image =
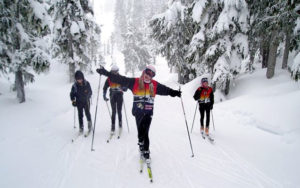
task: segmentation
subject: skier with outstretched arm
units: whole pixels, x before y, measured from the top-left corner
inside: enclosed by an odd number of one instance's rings
[[[214,97],[213,90],[212,88],[208,86],[208,79],[206,78],[202,78],[201,81],[201,86],[196,90],[194,95],[193,97],[199,104],[200,118],[200,122],[201,128],[200,126],[200,131],[203,137],[204,137],[204,117],[206,113],[206,120],[205,135],[208,136],[209,136],[209,132],[210,114],[210,110],[214,109],[213,108],[214,102]]]
[[[75,76],[75,82],[72,86],[70,94],[70,98],[74,107],[77,107],[78,111],[79,126],[79,128],[80,126],[79,133],[83,133],[84,129],[83,118],[83,110],[84,110],[88,123],[88,131],[90,132],[92,129],[92,123],[90,111],[90,99],[92,95],[92,92],[91,87],[88,81],[84,79],[84,74],[80,71],[76,71]]]
[[[96,70],[100,75],[104,75],[108,77],[112,82],[120,84],[123,87],[129,88],[132,92],[134,96],[132,112],[133,116],[135,116],[138,134],[138,143],[140,152],[143,156],[146,161],[149,160],[150,162],[149,141],[149,137],[148,135],[153,113],[154,101],[156,95],[169,95],[173,97],[178,96],[176,97],[181,97],[181,91],[172,89],[163,85],[156,81],[152,79],[155,75],[156,71],[154,67],[149,64],[142,73],[141,77],[137,78],[130,78],[109,72],[102,67]]]
[[[109,87],[110,89],[109,88],[110,95],[109,93],[111,106],[112,111],[111,120],[111,136],[114,135],[115,129],[115,125],[116,113],[118,113],[119,127],[119,135],[117,136],[120,136],[122,132],[122,112],[123,96],[123,92],[127,90],[127,88],[125,87],[121,87],[121,85],[117,83],[112,82],[110,79],[111,78],[107,78],[103,88],[103,99],[106,101],[110,100],[106,97],[106,94]],[[119,74],[119,68],[115,65],[113,65],[110,72],[117,75]]]

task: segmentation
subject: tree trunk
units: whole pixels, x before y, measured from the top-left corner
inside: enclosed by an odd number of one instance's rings
[[[262,42],[261,49],[260,51],[262,56],[262,68],[266,68],[268,66],[269,52],[269,45],[266,45],[265,42]]]
[[[19,101],[19,103],[21,103],[25,102],[25,93],[24,86],[23,75],[21,70],[18,70],[15,74],[15,86],[17,93],[17,97]]]
[[[225,91],[225,95],[228,95],[230,90],[230,79],[226,79]]]
[[[68,48],[69,52],[68,50],[69,55],[68,53],[69,57],[69,79],[70,83],[74,82],[75,70],[75,63],[73,57],[74,57],[73,54],[73,46],[72,42],[73,44],[72,36],[69,30],[68,35]]]
[[[289,30],[287,29],[285,34],[286,36],[285,47],[283,57],[282,65],[282,69],[286,69],[287,68],[288,60],[289,52],[290,44],[290,40],[291,36],[290,36],[291,34]]]
[[[71,80],[69,80],[71,83],[74,82],[75,76],[75,64],[70,62],[69,65],[69,77],[70,75],[69,79]]]
[[[277,33],[278,35],[277,31],[273,30],[275,31],[272,31],[272,35],[270,45],[269,54],[267,70],[266,77],[269,79],[273,77],[275,72],[276,61],[277,49],[279,44],[277,37]]]

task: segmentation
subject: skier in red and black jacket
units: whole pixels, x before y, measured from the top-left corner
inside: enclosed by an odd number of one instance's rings
[[[200,120],[201,126],[200,130],[202,135],[204,134],[204,115],[206,112],[206,124],[205,133],[208,137],[209,136],[209,132],[210,114],[210,110],[214,109],[213,108],[214,102],[214,97],[213,90],[212,88],[208,86],[208,79],[206,78],[202,78],[201,81],[201,85],[196,91],[193,97],[199,104],[199,109],[201,117]]]
[[[153,113],[154,101],[156,95],[169,95],[173,97],[178,96],[176,97],[181,97],[181,91],[172,89],[168,87],[163,85],[156,81],[152,79],[155,75],[156,71],[154,67],[149,64],[142,73],[141,77],[137,78],[129,78],[124,76],[118,75],[113,74],[109,72],[102,67],[96,70],[100,75],[104,75],[109,77],[111,81],[119,84],[122,86],[130,89],[134,95],[132,112],[133,116],[135,116],[138,133],[138,143],[141,154],[146,160],[150,160],[149,143],[149,138],[148,134],[152,118]]]
[[[122,112],[123,96],[123,92],[127,90],[127,88],[125,87],[121,87],[121,85],[113,82],[109,79],[111,78],[107,78],[103,88],[103,98],[106,102],[107,101],[109,100],[106,96],[107,90],[109,87],[109,93],[112,112],[111,117],[112,115],[111,120],[112,123],[111,128],[111,136],[114,135],[115,129],[115,124],[116,112],[118,113],[119,127],[119,136],[121,135],[122,129]],[[113,74],[119,74],[119,70],[118,66],[114,65],[113,65],[110,72]]]

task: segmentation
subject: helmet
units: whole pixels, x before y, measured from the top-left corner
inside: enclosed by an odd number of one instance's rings
[[[208,78],[205,77],[201,79],[201,83],[208,82]]]
[[[111,70],[113,72],[118,72],[119,71],[119,67],[116,65],[112,65]]]
[[[80,80],[80,79],[84,80],[84,76],[82,72],[79,70],[75,72],[75,80]]]
[[[145,68],[144,72],[153,78],[156,74],[156,70],[154,66],[150,65],[149,65]]]

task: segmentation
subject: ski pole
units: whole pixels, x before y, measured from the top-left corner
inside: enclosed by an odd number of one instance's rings
[[[198,101],[196,104],[195,113],[194,114],[193,121],[191,131],[192,134],[195,118],[198,105]]]
[[[191,158],[192,157],[194,157],[194,154],[191,140],[189,132],[188,125],[187,121],[184,107],[182,97],[180,96],[182,107],[185,120],[185,122],[187,130],[189,140],[192,154]],[[179,92],[180,90],[182,88],[179,88]]]
[[[107,100],[106,102],[105,100],[106,104],[110,117],[112,117],[109,107],[108,102],[107,104]]]
[[[97,96],[96,107],[95,114],[94,123],[93,134],[91,147],[91,151],[94,151],[93,145],[94,141],[94,137],[96,124],[97,113],[98,103],[100,89],[101,77],[101,76],[100,74],[98,88]]]
[[[126,109],[125,104],[125,100],[124,103],[124,108],[126,120],[128,131],[129,134],[129,127],[128,122]]]
[[[215,127],[214,122],[213,113],[211,109],[212,118],[213,126],[215,132]]]
[[[76,129],[76,107],[74,107],[74,129]]]

